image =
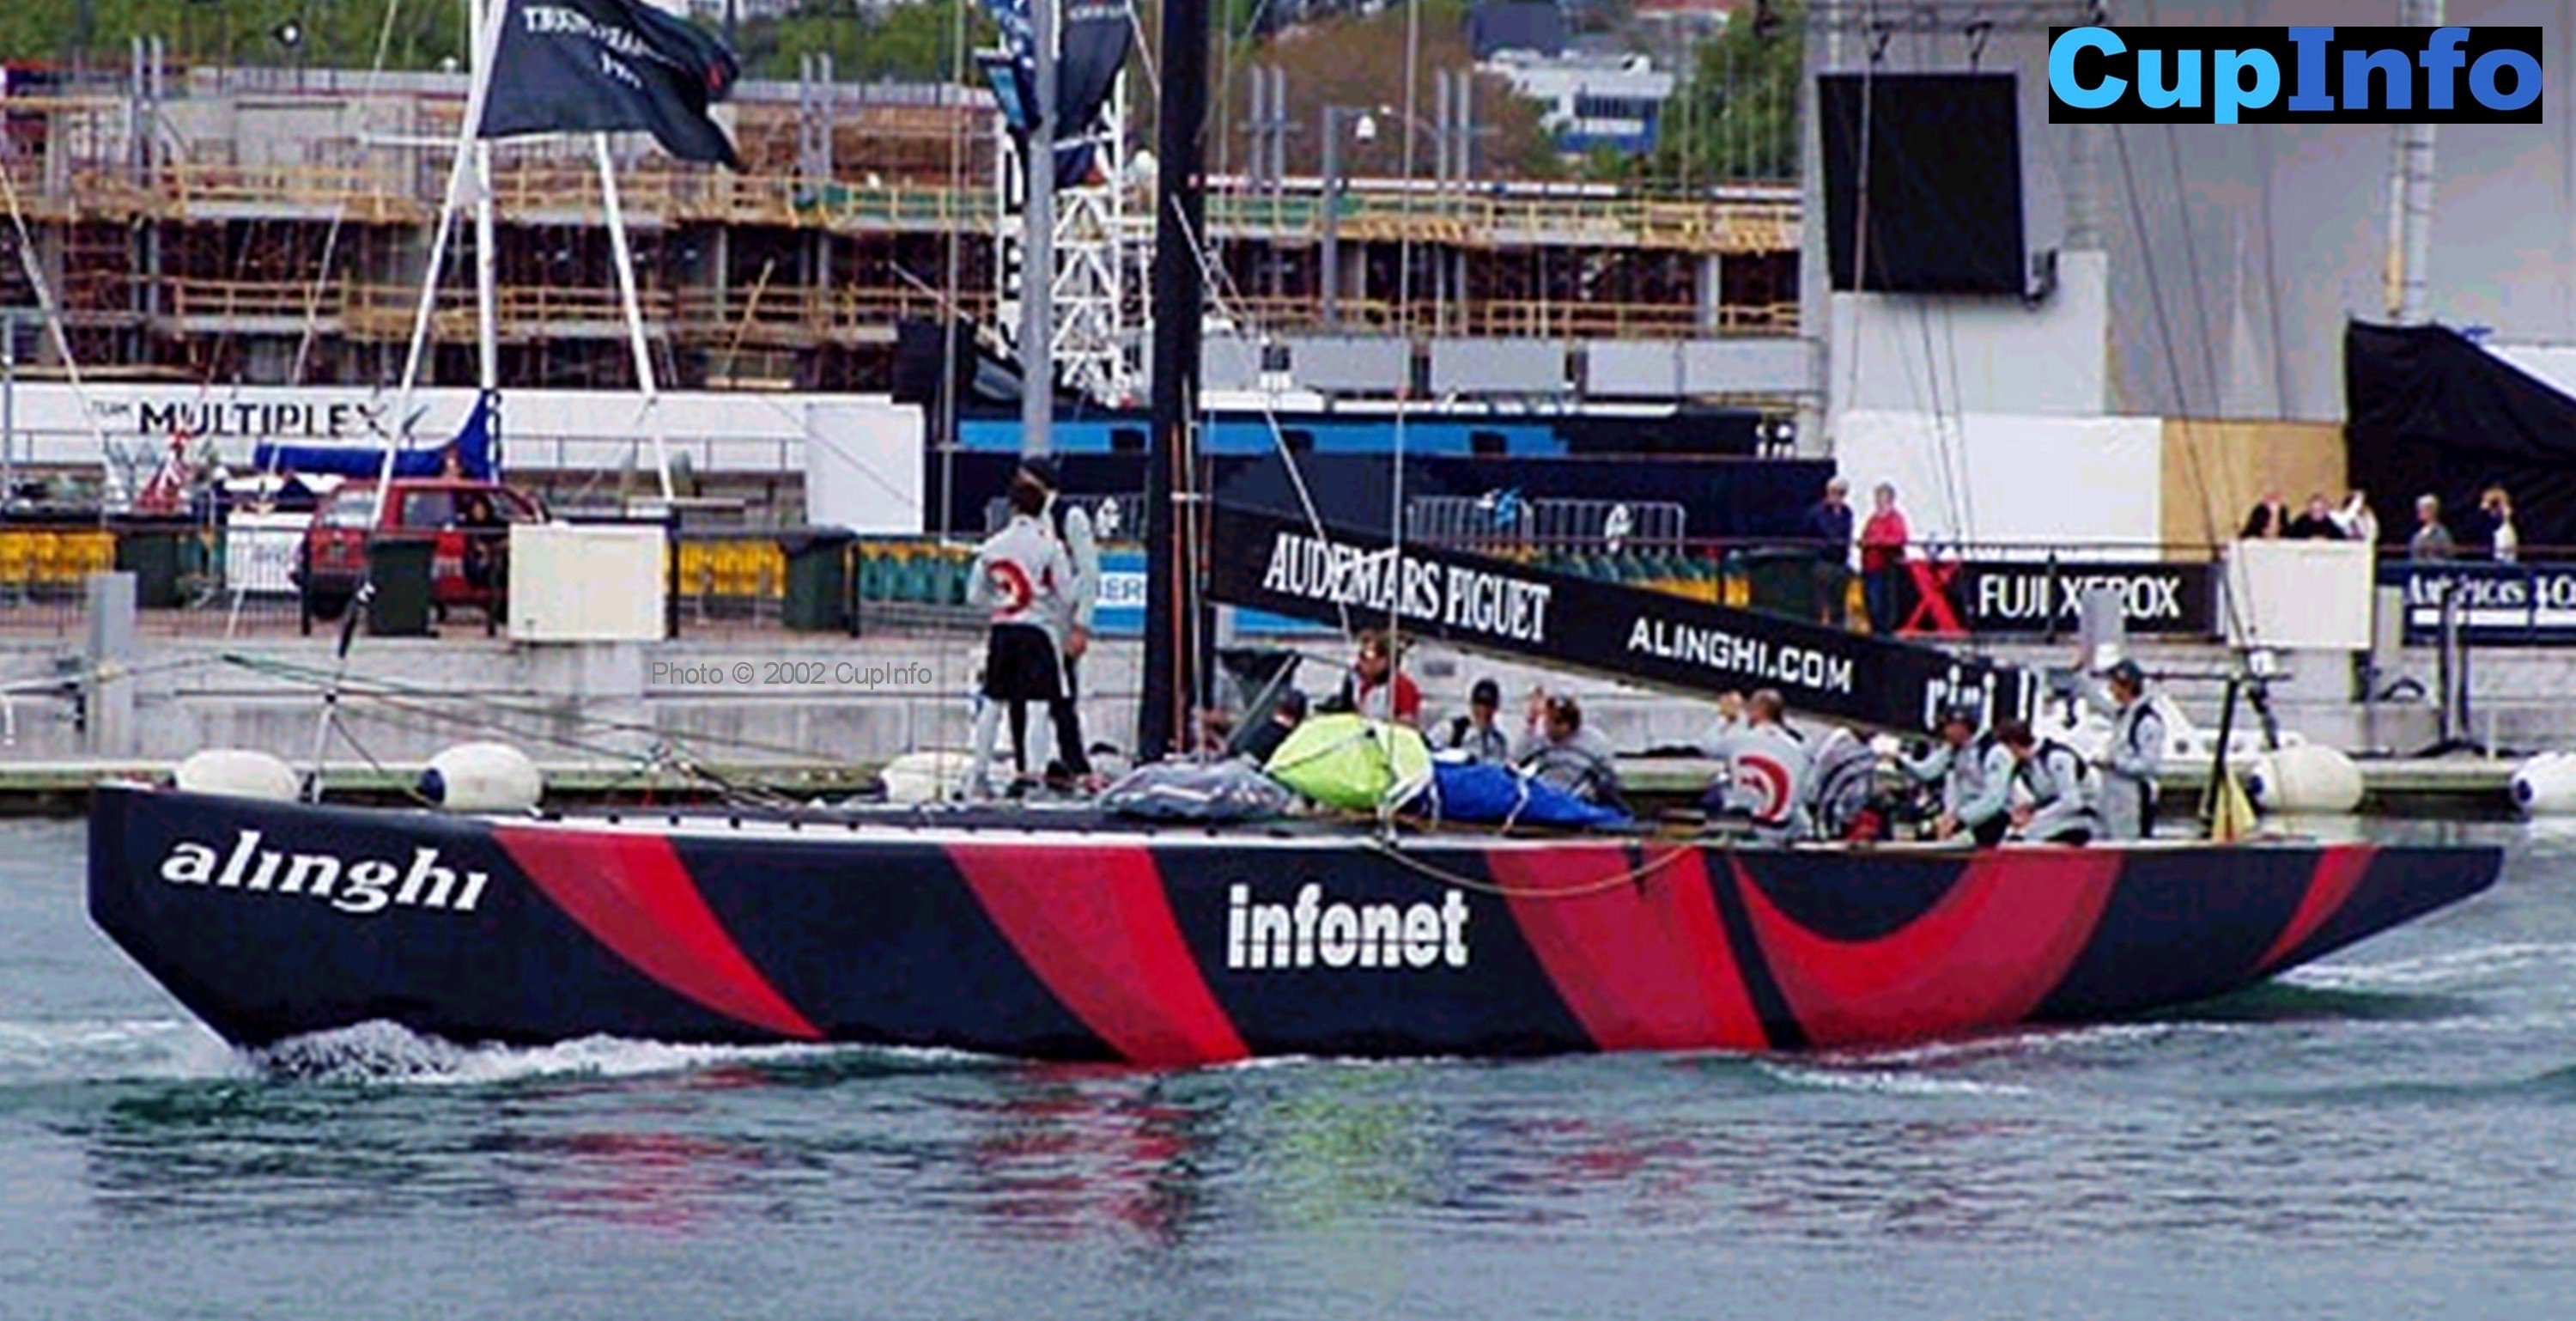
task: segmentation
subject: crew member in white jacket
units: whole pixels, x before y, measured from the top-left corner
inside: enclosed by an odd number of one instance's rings
[[[1026,775],[1026,703],[1059,701],[1064,689],[1057,641],[1052,631],[1064,616],[1059,597],[1069,590],[1074,572],[1062,544],[1040,520],[1046,493],[1035,481],[1015,477],[1007,497],[1014,512],[1009,523],[980,546],[968,581],[968,603],[989,609],[990,629],[982,693],[985,700],[977,714],[969,790],[979,796],[989,791],[987,777],[1000,718],[1007,713],[1012,735],[1014,769]]]
[[[2038,739],[2026,721],[2010,719],[1996,723],[1995,741],[2013,756],[2015,781],[2030,795],[2030,802],[2011,808],[2011,817],[2022,838],[2032,841],[2077,845],[2088,844],[2100,827],[2092,805],[2089,767],[2080,753],[2059,741]]]
[[[1033,482],[1043,491],[1046,501],[1038,520],[1064,548],[1071,574],[1065,590],[1056,597],[1056,619],[1052,631],[1061,656],[1061,691],[1048,708],[1056,746],[1055,761],[1066,776],[1079,780],[1091,774],[1078,714],[1078,665],[1087,649],[1102,578],[1100,558],[1092,521],[1086,511],[1063,500],[1054,464],[1039,456],[1022,460],[1018,479]]]

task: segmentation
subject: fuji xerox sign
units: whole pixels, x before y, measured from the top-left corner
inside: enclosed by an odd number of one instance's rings
[[[2049,60],[2050,120],[2056,123],[2542,123],[2543,119],[2543,30],[2538,27],[2325,27],[2228,28],[2093,26],[2051,29]]]

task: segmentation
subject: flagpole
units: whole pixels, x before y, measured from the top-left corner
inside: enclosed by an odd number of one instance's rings
[[[478,130],[488,95],[491,69],[501,27],[508,11],[508,0],[489,0],[476,41],[465,111],[424,274],[394,416],[397,428],[408,428],[413,398],[435,306],[439,275],[468,172],[475,160]],[[378,483],[379,498],[388,495],[396,460],[405,436],[399,432],[389,437]]]
[[[607,133],[601,132],[592,135],[606,214],[637,380],[645,401],[645,418],[658,472],[660,490],[666,509],[675,498],[663,426],[657,411],[658,395],[639,300],[631,253]]]

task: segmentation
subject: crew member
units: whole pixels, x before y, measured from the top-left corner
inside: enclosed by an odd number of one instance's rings
[[[1989,736],[1979,736],[1980,711],[1973,703],[1953,703],[1943,712],[1939,740],[1922,758],[1898,758],[1898,766],[1917,783],[1941,786],[1942,811],[1933,819],[1933,838],[1946,840],[1965,833],[1983,847],[2000,843],[2011,824],[2007,811],[2013,779],[2014,759]]]
[[[2030,802],[2012,807],[2010,817],[2024,840],[2075,845],[2087,844],[2099,828],[2092,805],[2089,769],[2083,757],[2071,747],[2054,740],[2039,740],[2026,721],[2011,718],[1997,723],[1995,741],[2011,755],[2014,781],[2030,794]]]
[[[2122,659],[2107,672],[2107,691],[2087,690],[2092,703],[2111,717],[2111,736],[2097,762],[2104,776],[2096,812],[2105,838],[2111,840],[2143,839],[2153,834],[2159,774],[2166,741],[2165,725],[2147,693],[2144,674],[2134,660]]]
[[[1068,590],[1073,572],[1064,548],[1039,519],[1047,498],[1037,481],[1015,477],[1007,496],[1014,515],[1008,524],[979,547],[968,582],[968,602],[989,609],[990,629],[982,690],[985,700],[977,712],[970,792],[985,794],[999,718],[1008,715],[1015,771],[1026,775],[1026,702],[1056,702],[1063,692],[1059,653],[1048,627],[1064,616],[1057,598]]]
[[[1469,764],[1506,764],[1510,759],[1510,739],[1498,726],[1499,687],[1494,679],[1484,678],[1477,681],[1471,689],[1468,713],[1452,718],[1446,729],[1443,744],[1446,750],[1462,753]]]
[[[1808,802],[1812,785],[1812,756],[1803,739],[1784,723],[1785,700],[1776,689],[1759,689],[1744,701],[1741,727],[1720,740],[1716,753],[1726,762],[1718,805],[1723,812],[1749,820],[1757,841],[1778,844],[1806,838],[1813,834]]]
[[[1527,729],[1512,751],[1511,763],[1531,777],[1589,803],[1625,810],[1613,753],[1598,733],[1584,729],[1580,706],[1572,696],[1550,696],[1534,689],[1529,698]]]
[[[1041,456],[1023,459],[1018,474],[1039,487],[1046,497],[1039,521],[1063,547],[1072,575],[1067,588],[1057,599],[1056,618],[1050,628],[1062,656],[1062,691],[1048,706],[1056,747],[1050,779],[1081,781],[1092,774],[1079,722],[1078,701],[1078,663],[1087,651],[1101,580],[1100,556],[1089,513],[1064,501],[1054,464]]]
[[[1304,719],[1308,709],[1308,702],[1303,690],[1290,687],[1279,694],[1269,718],[1245,737],[1241,751],[1257,766],[1266,766],[1271,756]]]
[[[1346,674],[1332,709],[1352,712],[1373,719],[1419,727],[1421,702],[1419,690],[1412,679],[1398,670],[1395,662],[1401,644],[1384,631],[1370,628],[1359,635],[1357,652],[1351,671]]]

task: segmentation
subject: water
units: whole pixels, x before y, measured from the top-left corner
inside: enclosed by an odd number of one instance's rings
[[[2258,992],[2157,1021],[1826,1058],[1633,1057],[1498,1064],[1293,1062],[1173,1075],[862,1050],[709,1051],[599,1040],[539,1051],[456,1050],[383,1028],[335,1035],[257,1068],[207,1036],[86,925],[76,825],[0,825],[0,1321],[111,1318],[1361,1317],[1870,1316],[2553,1316],[2564,1314],[2576,1168],[2576,841],[2511,826],[2385,826],[2380,833],[2504,835],[2514,851],[2498,891]]]

